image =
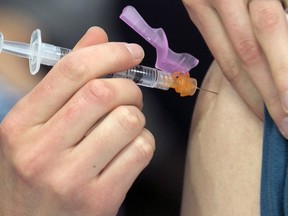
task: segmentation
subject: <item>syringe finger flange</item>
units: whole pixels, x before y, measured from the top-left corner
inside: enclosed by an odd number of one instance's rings
[[[42,43],[41,32],[39,29],[35,29],[37,30],[34,30],[31,36],[30,43],[30,48],[32,52],[32,54],[29,59],[29,64],[30,72],[33,76],[34,75],[40,70],[41,60],[41,55],[40,55]]]
[[[0,33],[0,54],[2,52],[4,40],[4,37],[2,33]]]

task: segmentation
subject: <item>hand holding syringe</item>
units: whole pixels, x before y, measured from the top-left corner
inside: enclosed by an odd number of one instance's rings
[[[144,66],[140,65],[136,67],[126,71],[108,75],[105,77],[115,77],[126,78],[130,79],[134,81],[139,85],[152,88],[156,88],[166,90],[170,88],[174,88],[181,96],[192,96],[198,88],[197,85],[197,80],[193,78],[190,78],[189,73],[184,73],[176,72],[172,74],[167,72]],[[30,73],[34,75],[39,71],[41,64],[49,66],[53,66],[63,57],[72,51],[69,49],[56,46],[50,44],[42,43],[41,34],[40,30],[38,29],[32,33],[31,37],[30,44],[23,43],[10,41],[5,41],[2,33],[0,33],[0,52],[4,52],[21,57],[29,59]],[[213,93],[212,91],[206,90],[207,91]]]

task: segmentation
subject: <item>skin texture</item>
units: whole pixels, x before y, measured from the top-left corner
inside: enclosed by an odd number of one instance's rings
[[[144,56],[142,48],[135,44],[117,43],[109,43],[106,33],[100,28],[92,27],[83,37],[75,47],[73,52],[64,57],[31,92],[16,104],[3,121],[0,126],[0,215],[7,216],[69,215],[106,216],[115,215],[133,181],[149,162],[153,154],[155,143],[153,135],[145,128],[145,118],[141,111],[143,105],[141,91],[134,82],[124,79],[98,79],[103,75],[128,69],[140,63]]]
[[[288,138],[288,72],[288,28],[286,16],[280,1],[276,0],[266,1],[268,0],[228,0],[183,0],[191,19],[197,26],[207,43],[226,78],[241,97],[258,116],[263,119],[263,107],[261,104],[263,99],[274,121],[284,136]]]
[[[262,152],[262,134],[263,122],[235,91],[223,75],[218,65],[215,62],[211,67],[201,87],[219,92],[218,95],[201,92],[198,97],[193,117],[186,162],[185,181],[183,193],[182,212],[181,216],[208,216],[212,215],[217,216],[243,215],[248,216],[253,216],[260,215],[260,183]]]

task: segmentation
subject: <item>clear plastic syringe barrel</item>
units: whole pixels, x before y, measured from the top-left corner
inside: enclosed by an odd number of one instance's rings
[[[59,60],[70,52],[72,51],[69,49],[64,48],[60,47],[45,43],[42,43],[40,55],[41,55],[41,64],[47,65],[50,66],[54,66]]]
[[[145,66],[139,65],[135,67],[126,71],[107,75],[106,77],[123,78],[127,78],[134,81],[137,84],[143,86],[152,88],[156,88],[166,90],[168,90],[173,82],[173,79],[170,73],[158,70],[154,68],[149,67]]]

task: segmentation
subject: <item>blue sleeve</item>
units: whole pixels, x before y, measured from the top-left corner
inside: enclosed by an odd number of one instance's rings
[[[279,216],[288,215],[288,187],[287,189],[288,183],[287,168],[288,150],[287,141],[281,134],[278,130],[276,126],[270,116],[267,110],[265,110],[264,130],[263,149],[262,169],[261,186],[261,216]]]

